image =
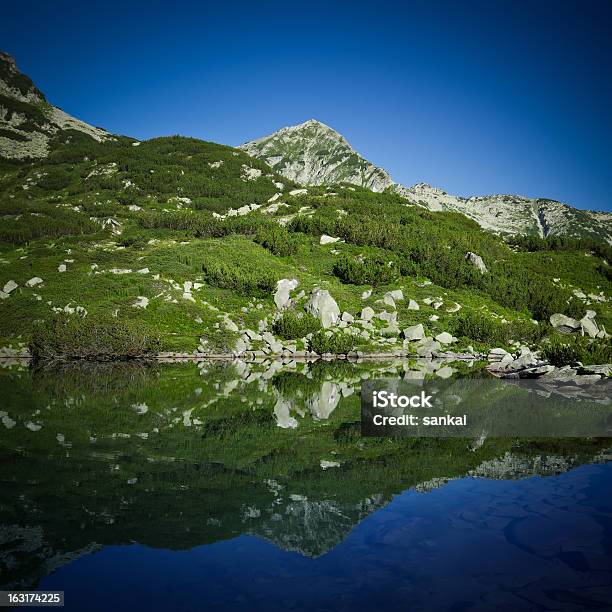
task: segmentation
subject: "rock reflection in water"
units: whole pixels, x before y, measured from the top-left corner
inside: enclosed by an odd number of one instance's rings
[[[70,561],[105,546],[135,542],[158,548],[185,549],[250,534],[311,558],[322,556],[342,542],[358,523],[389,503],[397,494],[410,489],[424,493],[464,477],[501,479],[557,474],[584,463],[608,461],[606,440],[550,440],[536,442],[482,439],[479,445],[460,439],[381,440],[360,438],[359,429],[359,387],[362,380],[384,376],[415,378],[434,375],[448,365],[430,362],[414,363],[399,361],[383,363],[316,362],[218,363],[66,365],[55,369],[6,368],[0,374],[1,417],[0,440],[3,464],[0,500],[0,582],[4,588],[34,588],[44,576]]]

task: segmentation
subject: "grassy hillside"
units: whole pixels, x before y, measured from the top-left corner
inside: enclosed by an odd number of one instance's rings
[[[86,344],[103,329],[116,326],[115,346],[148,346],[153,351],[232,351],[244,330],[270,330],[295,349],[318,348],[320,352],[345,352],[352,349],[387,351],[401,347],[400,329],[422,322],[429,336],[448,330],[460,339],[456,347],[506,345],[514,341],[535,345],[553,334],[546,321],[553,312],[581,318],[589,308],[597,312],[597,323],[612,331],[610,266],[611,248],[586,241],[516,241],[509,245],[460,214],[428,212],[391,193],[377,193],[347,185],[296,191],[296,185],[238,149],[182,137],[159,138],[140,143],[124,137],[98,143],[78,131],[63,131],[54,139],[48,159],[30,162],[3,161],[0,166],[0,289],[13,280],[18,286],[0,301],[0,345],[27,345],[34,339],[50,352],[66,350],[67,343]],[[397,313],[397,328],[377,316],[367,325],[350,320],[330,338],[302,319],[305,301],[315,285],[328,290],[343,311],[358,319],[362,308],[370,305],[376,313]],[[278,279],[297,279],[299,284],[280,323],[273,297]],[[471,251],[481,256],[489,272],[482,274],[464,256]],[[392,304],[380,302],[388,291],[401,289],[405,298]],[[323,233],[342,240],[320,245]],[[249,348],[266,348],[256,338]],[[409,309],[410,299],[419,303],[419,310]],[[41,278],[30,287],[26,281]]]

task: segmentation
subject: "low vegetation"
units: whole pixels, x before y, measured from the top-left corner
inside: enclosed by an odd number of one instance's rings
[[[153,356],[160,350],[160,340],[158,335],[136,321],[109,319],[74,318],[64,315],[59,315],[35,327],[30,347],[32,355],[38,359],[61,357],[72,359],[96,359],[109,360]]]
[[[289,194],[295,185],[260,162],[233,148],[181,137],[161,138],[139,143],[125,137],[98,143],[78,132],[59,132],[46,159],[24,163],[0,161],[0,288],[13,279],[19,286],[1,303],[0,336],[4,345],[31,343],[40,357],[56,350],[80,353],[34,323],[54,321],[57,312],[71,312],[77,303],[89,313],[82,322],[66,324],[66,338],[79,339],[67,332],[74,326],[101,330],[106,323],[136,325],[134,348],[124,344],[127,355],[143,349],[138,335],[155,329],[161,350],[195,351],[204,337],[210,349],[231,350],[240,334],[223,319],[226,314],[239,330],[256,329],[263,320],[281,340],[293,340],[313,334],[309,347],[320,353],[388,349],[384,343],[374,344],[366,336],[338,333],[328,336],[313,317],[304,314],[303,302],[278,319],[273,297],[279,279],[297,279],[306,297],[315,285],[328,290],[340,308],[357,318],[366,305],[378,312],[390,306],[380,303],[386,292],[401,288],[406,299],[395,302],[399,329],[422,322],[431,336],[448,330],[465,345],[506,345],[515,340],[535,346],[553,334],[547,321],[554,312],[581,319],[588,308],[596,311],[599,326],[612,331],[612,315],[606,298],[612,293],[609,247],[589,240],[521,238],[501,240],[461,214],[432,212],[410,204],[395,193],[374,193],[356,186],[309,187],[307,193]],[[468,250],[480,254],[487,268],[483,274],[465,257]],[[340,239],[332,244],[319,244],[323,233]],[[270,208],[269,199],[279,192],[281,206]],[[244,214],[237,209],[256,203],[259,209]],[[39,276],[44,283],[29,287],[25,282]],[[184,283],[198,283],[198,291],[183,290]],[[420,310],[407,309],[409,299],[417,300]],[[375,320],[375,337],[387,325]],[[117,350],[116,339],[109,338],[110,354]],[[83,341],[83,354],[88,354],[87,340]]]

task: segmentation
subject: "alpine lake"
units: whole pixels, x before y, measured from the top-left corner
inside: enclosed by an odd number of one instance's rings
[[[390,610],[608,610],[612,608],[612,438],[367,438],[360,431],[360,391],[363,380],[436,377],[436,365],[429,360],[381,362],[315,361],[100,363],[65,362],[42,367],[15,360],[0,368],[0,590],[64,590],[66,610]],[[452,381],[487,375],[462,363],[452,371]]]

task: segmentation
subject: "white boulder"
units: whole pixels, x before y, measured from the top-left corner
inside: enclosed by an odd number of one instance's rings
[[[362,309],[360,318],[364,321],[369,321],[374,317],[375,313],[375,311],[370,307],[368,306]]]
[[[409,341],[414,341],[421,340],[425,337],[425,333],[424,328],[422,324],[416,324],[418,325],[411,326],[403,330],[403,334],[405,339]]]
[[[146,309],[149,303],[149,299],[147,297],[143,296],[138,296],[136,300],[131,306],[135,308]]]
[[[579,331],[581,328],[581,322],[575,319],[559,313],[556,313],[550,316],[550,322],[553,327],[558,331],[562,333],[566,333],[570,334]]]
[[[340,241],[340,238],[336,237],[328,236],[330,235],[323,234],[320,238],[320,245],[324,245],[336,243],[336,242]]]
[[[324,328],[328,328],[334,326],[338,323],[340,315],[340,310],[335,300],[328,291],[317,287],[312,292],[305,306],[306,311],[319,319]]]
[[[18,285],[15,281],[11,280],[10,280],[4,285],[3,289],[3,293],[9,294],[18,287]]]
[[[435,340],[441,344],[451,344],[455,342],[457,340],[450,333],[446,332],[443,332],[435,336]]]
[[[277,282],[277,289],[274,295],[274,300],[278,310],[280,310],[286,306],[289,301],[290,297],[290,292],[294,290],[299,285],[299,281],[296,279],[282,279]]]
[[[487,269],[485,264],[481,257],[477,254],[472,252],[468,252],[464,258],[471,263],[483,274],[487,272]]]

